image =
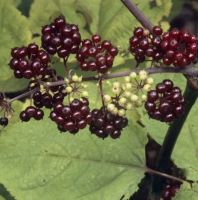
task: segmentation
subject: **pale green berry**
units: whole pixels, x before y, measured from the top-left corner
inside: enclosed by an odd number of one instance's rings
[[[120,83],[117,81],[113,83],[113,87],[118,88],[120,88]]]
[[[147,97],[147,96],[143,94],[141,97],[143,101],[146,101]]]
[[[127,91],[125,91],[124,94],[124,96],[129,97],[131,96],[131,92]]]
[[[153,78],[149,77],[148,79],[147,77],[146,83],[149,84],[153,84],[154,81]]]
[[[132,94],[131,97],[131,101],[134,102],[138,101],[138,96],[134,94]]]
[[[124,109],[120,109],[119,111],[118,109],[118,115],[122,117],[125,116],[126,112]]]
[[[140,80],[146,80],[148,76],[148,74],[145,70],[141,70],[139,73],[139,76]]]
[[[136,72],[132,72],[131,71],[130,76],[132,79],[137,77],[137,73]]]
[[[114,108],[111,112],[112,114],[117,115],[118,114],[118,110],[115,106]]]
[[[125,82],[130,82],[130,76],[128,76],[124,78],[125,80]]]
[[[132,84],[130,83],[126,83],[126,89],[129,90],[132,88]]]
[[[113,95],[114,94],[119,95],[121,91],[121,88],[114,87],[115,88],[112,88]]]
[[[131,103],[127,103],[126,105],[126,109],[129,110],[133,109],[132,108],[132,104]]]
[[[151,85],[149,84],[145,84],[143,88],[144,91],[149,91],[151,87]]]
[[[118,102],[121,106],[125,104],[127,101],[127,99],[123,97],[121,97]]]
[[[103,100],[104,98],[105,103],[110,103],[111,101],[111,96],[107,95],[104,95]]]
[[[68,93],[68,94],[72,92],[73,90],[71,86],[67,86],[65,89],[66,93]]]
[[[79,78],[78,76],[78,81],[76,82],[82,82],[82,76],[80,76]]]
[[[110,104],[107,105],[107,110],[111,112],[114,110],[115,106],[115,105],[110,103]]]
[[[68,78],[66,78],[63,80],[67,83],[69,83],[70,82]]]
[[[74,82],[78,82],[79,80],[79,78],[76,74],[72,76],[72,81]]]
[[[88,92],[87,91],[83,91],[82,93],[82,97],[88,97]]]

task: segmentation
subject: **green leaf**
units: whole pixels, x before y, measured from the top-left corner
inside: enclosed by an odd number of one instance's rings
[[[13,77],[5,80],[0,80],[0,91],[3,92],[7,92],[7,93],[19,91],[26,89],[28,85],[28,80],[24,79],[17,79]]]
[[[76,135],[66,134],[60,134],[57,130],[55,126],[49,119],[45,119],[40,122],[32,121],[28,123],[18,123],[5,129],[0,139],[0,179],[17,199],[22,200],[27,200],[29,196],[32,200],[36,200],[40,199],[45,200],[61,200],[66,198],[70,200],[78,199],[87,200],[91,199],[99,200],[120,199],[123,194],[126,200],[131,194],[137,190],[137,185],[143,176],[145,163],[144,151],[144,147],[147,141],[146,135],[141,129],[130,122],[130,126],[124,130],[121,138],[117,140],[113,140],[109,138],[104,140],[96,138],[96,136],[90,134],[87,130],[81,131]]]
[[[27,44],[28,41],[30,41],[31,35],[30,31],[29,31],[27,19],[23,16],[21,15],[20,11],[16,10],[18,9],[8,1],[7,0],[4,0],[0,1],[0,11],[1,9],[0,18],[0,28],[1,26],[0,33],[1,37],[0,42],[0,50],[1,54],[0,59],[0,70],[1,68],[0,79],[2,81],[7,81],[11,82],[13,77],[13,74],[10,69],[8,64],[10,59],[10,51],[13,47]],[[5,87],[5,82],[0,82],[0,88]],[[19,87],[15,85],[12,89],[14,91],[15,87]]]
[[[198,184],[194,184],[193,183],[192,188],[188,185],[190,184],[185,183],[187,184],[183,184],[181,188],[176,194],[175,198],[172,199],[175,200],[189,200],[187,199],[193,200],[197,200],[198,192]]]

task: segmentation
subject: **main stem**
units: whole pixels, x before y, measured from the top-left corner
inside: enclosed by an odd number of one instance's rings
[[[165,138],[161,148],[156,166],[155,170],[164,173],[166,173],[170,165],[171,155],[175,146],[177,140],[183,126],[186,120],[191,109],[195,103],[197,99],[198,95],[198,92],[193,89],[187,84],[186,89],[184,93],[184,96],[186,104],[185,109],[186,109],[184,114],[179,118],[173,121],[168,130]],[[153,176],[152,191],[157,194],[158,193],[161,191],[163,186],[162,181],[163,180],[162,177],[158,176]]]
[[[152,28],[153,26],[152,24],[147,17],[144,16],[144,15],[138,8],[134,3],[132,0],[121,0],[122,2],[128,9],[136,18],[142,25],[142,26],[146,28],[150,31],[152,32]]]

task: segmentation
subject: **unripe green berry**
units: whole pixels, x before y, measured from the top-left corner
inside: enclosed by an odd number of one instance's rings
[[[132,94],[131,97],[131,101],[134,102],[138,101],[138,96],[134,94]]]
[[[133,79],[137,77],[137,73],[135,72],[131,72],[130,75],[131,78]]]
[[[126,112],[124,109],[120,109],[119,111],[118,109],[118,115],[122,117],[125,116]]]
[[[71,86],[67,86],[65,89],[66,93],[68,93],[68,94],[72,92],[73,90]]]
[[[110,103],[111,101],[111,97],[108,95],[104,95],[103,100],[104,98],[105,103]]]

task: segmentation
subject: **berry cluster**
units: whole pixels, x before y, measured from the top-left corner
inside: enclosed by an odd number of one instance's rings
[[[195,61],[195,59],[197,55],[198,45],[198,41],[196,37],[185,31],[181,31],[177,29],[174,29],[169,32],[164,33],[162,37],[161,46],[161,48],[163,52],[163,63],[167,65],[173,64],[176,66],[183,67]]]
[[[92,71],[96,71],[100,73],[105,73],[112,67],[115,56],[118,54],[118,49],[111,44],[111,42],[104,40],[105,41],[101,41],[101,37],[98,35],[93,35],[92,38],[92,40],[87,39],[82,41],[82,42],[81,46],[77,55],[77,58],[80,63],[80,66],[82,70],[88,71],[88,70]]]
[[[68,131],[73,134],[77,133],[79,130],[85,128],[87,124],[89,124],[91,120],[91,116],[90,112],[88,99],[84,98],[82,98],[82,100],[75,99],[67,106],[66,106],[61,103],[56,104],[53,109],[53,110],[50,114],[50,116],[51,120],[55,122],[57,124],[58,128],[61,132],[65,132]]]
[[[44,26],[42,29],[42,46],[49,54],[53,55],[57,53],[60,58],[65,58],[69,56],[69,54],[76,54],[79,48],[79,46],[81,42],[81,35],[80,35],[78,27],[76,25],[67,23],[64,17],[63,16],[59,16],[49,25]]]
[[[143,105],[143,104],[146,100],[147,96],[146,95],[147,92],[151,87],[153,83],[153,79],[149,76],[147,72],[143,70],[142,70],[138,73],[132,72],[129,76],[125,77],[125,82],[121,83],[117,81],[113,83],[112,91],[113,95],[114,96],[111,96],[107,94],[104,95],[104,102],[106,106],[108,111],[115,115],[124,116],[127,110],[130,110],[135,107],[139,107]]]
[[[39,75],[43,76],[45,75],[48,68],[48,64],[50,61],[49,55],[43,50],[41,49],[39,49],[38,45],[34,44],[30,44],[26,47],[18,47],[14,48],[11,50],[11,54],[12,58],[10,62],[10,66],[13,71],[16,78],[23,78],[30,79],[34,77],[38,77]]]
[[[33,107],[34,106],[28,106],[25,110],[20,113],[20,118],[23,122],[27,122],[32,118],[36,119],[34,120],[39,120],[43,119],[44,115],[44,113],[41,109]]]
[[[147,95],[147,100],[145,103],[145,108],[151,118],[162,121],[163,122],[171,122],[176,118],[180,117],[183,114],[184,110],[184,98],[182,95],[181,91],[178,87],[174,87],[173,82],[170,80],[165,80],[162,82],[157,84],[155,90],[150,90]]]
[[[162,35],[163,31],[159,26],[155,26],[152,31],[153,33],[153,34],[148,31],[150,30],[146,30],[141,27],[138,27],[134,29],[133,35],[130,39],[129,43],[130,47],[129,49],[132,54],[134,55],[137,62],[138,63],[145,61],[146,57],[154,61],[160,61],[158,60],[162,59],[163,55],[161,51],[160,44],[161,46],[161,38],[160,36]]]
[[[128,121],[127,118],[126,118],[119,116],[114,115],[108,111],[107,112],[106,108],[102,107],[101,109],[94,109],[91,114],[92,115],[92,119],[90,124],[90,128],[89,128],[91,133],[95,134],[99,137],[104,139],[110,135],[113,139],[119,138],[121,134],[122,129],[126,127],[128,125]]]
[[[174,29],[169,32],[165,32],[158,26],[154,26],[152,32],[152,33],[146,30],[141,27],[137,27],[134,31],[134,35],[130,39],[130,46],[129,51],[134,55],[137,62],[138,63],[144,62],[146,58],[156,62],[162,62],[166,65],[170,65],[172,64],[179,67],[183,67],[195,61],[197,55],[198,45],[198,38],[186,31],[181,31],[177,29]]]

